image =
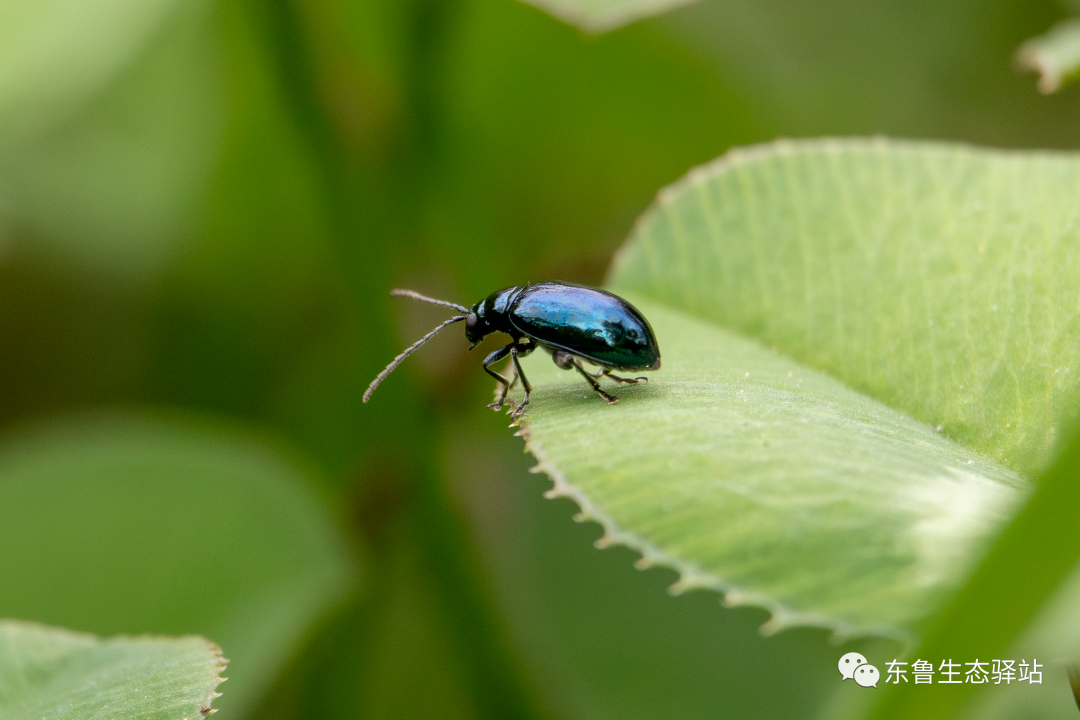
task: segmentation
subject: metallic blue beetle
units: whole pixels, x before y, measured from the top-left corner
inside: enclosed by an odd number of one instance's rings
[[[516,419],[530,401],[531,388],[518,361],[540,346],[550,352],[556,365],[562,369],[576,369],[599,395],[610,404],[618,399],[601,389],[596,379],[606,376],[621,383],[636,384],[647,377],[625,378],[612,374],[612,370],[658,370],[661,365],[659,347],[649,323],[640,312],[625,300],[605,291],[568,283],[550,281],[499,290],[469,308],[453,303],[429,298],[409,290],[393,290],[391,294],[452,308],[464,313],[446,321],[397,356],[372,382],[362,398],[365,404],[381,382],[410,354],[448,325],[462,321],[466,322],[466,338],[474,347],[489,334],[500,332],[510,335],[512,342],[488,355],[483,362],[484,369],[500,383],[499,396],[488,408],[500,411],[510,390],[520,377],[525,392],[524,400],[512,413]],[[491,369],[492,365],[510,355],[516,376],[510,380]],[[601,368],[596,375],[585,371],[583,360]]]

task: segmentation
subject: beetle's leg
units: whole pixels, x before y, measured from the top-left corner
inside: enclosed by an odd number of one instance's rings
[[[596,373],[589,373],[593,378],[600,379],[604,377],[608,377],[620,383],[635,384],[641,381],[648,381],[647,377],[642,376],[635,378],[626,378],[612,374],[611,369],[609,368],[602,368]]]
[[[507,379],[500,374],[491,369],[490,366],[505,358],[516,346],[517,342],[516,340],[507,345],[489,354],[483,362],[483,369],[500,383],[500,388],[499,393],[495,401],[487,406],[490,409],[497,411],[501,409],[510,388],[516,381],[516,377],[512,381]]]
[[[560,349],[552,349],[552,358],[557,367],[563,370],[569,370],[573,365],[574,357],[567,351]]]
[[[635,378],[626,378],[612,374],[611,369],[609,368],[602,368],[595,374],[589,373],[592,377],[598,379],[605,377],[608,377],[620,383],[636,384],[642,381],[648,381],[648,378],[644,376],[640,376]],[[572,357],[567,354],[568,357]]]
[[[502,385],[498,400],[499,404],[504,402],[508,393],[516,384],[519,378],[522,380],[525,391],[525,399],[513,412],[512,419],[516,419],[524,408],[528,404],[531,392],[531,386],[528,382],[518,361],[518,357],[525,357],[534,351],[538,345],[526,338],[519,338],[516,345],[511,346],[512,366],[515,374],[508,385]]]
[[[495,400],[486,407],[496,411],[500,410],[505,403],[510,390],[516,385],[518,380],[516,372],[508,383],[501,381],[497,386]]]
[[[593,389],[595,391],[610,404],[616,403],[618,399],[602,390],[594,377],[584,369],[581,361],[574,359],[574,367],[585,379]]]
[[[594,373],[588,373],[594,378],[599,379],[607,375],[610,371],[605,368],[601,368],[597,373],[593,374]]]
[[[517,368],[511,365],[511,370],[513,370],[513,374],[511,376],[509,385],[504,387],[505,391],[503,394],[503,398],[512,389],[517,385],[519,377],[518,378]]]
[[[538,346],[536,343],[529,338],[523,337],[518,340],[518,357],[525,357],[533,352]]]
[[[512,420],[516,420],[521,414],[530,401],[531,387],[519,363],[519,356],[526,356],[535,349],[535,345],[525,346],[520,346],[515,345],[511,350],[511,357],[516,373],[516,377],[520,377],[524,389],[525,395],[523,402],[512,412]]]
[[[601,377],[605,376],[620,383],[632,384],[636,384],[643,381],[647,382],[648,378],[644,376],[640,376],[635,378],[627,378],[615,375],[609,369],[605,368],[600,371],[600,373],[593,377]]]

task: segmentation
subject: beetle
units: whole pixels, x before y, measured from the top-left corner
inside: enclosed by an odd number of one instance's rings
[[[611,371],[652,371],[661,368],[660,351],[653,331],[645,317],[626,300],[606,291],[566,282],[548,281],[504,288],[469,307],[427,297],[410,290],[395,289],[390,294],[455,309],[462,313],[447,320],[399,354],[371,383],[363,397],[365,404],[383,380],[409,355],[447,326],[464,320],[466,339],[471,343],[470,350],[491,333],[502,332],[512,337],[510,343],[488,355],[483,362],[483,369],[499,382],[498,396],[488,408],[499,411],[505,403],[508,392],[520,379],[524,389],[524,400],[511,414],[516,419],[529,403],[532,389],[518,361],[540,347],[551,353],[554,362],[561,370],[575,369],[609,405],[618,399],[601,389],[598,380],[605,376],[620,383],[634,384],[649,379],[643,376],[631,378],[614,375]],[[515,375],[508,379],[490,367],[510,355]],[[594,375],[584,368],[585,361],[601,368]]]

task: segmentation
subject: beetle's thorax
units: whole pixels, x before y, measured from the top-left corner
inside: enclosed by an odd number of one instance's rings
[[[504,332],[513,335],[517,335],[509,321],[508,312],[514,298],[520,291],[521,287],[508,287],[493,293],[483,300],[479,301],[471,308],[466,320],[466,339],[475,346],[486,336],[495,332]]]

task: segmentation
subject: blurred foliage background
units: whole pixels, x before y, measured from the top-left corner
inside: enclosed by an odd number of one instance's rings
[[[1034,1],[705,0],[601,35],[589,35],[517,0],[4,0],[0,5],[0,426],[7,444],[0,479],[25,478],[5,499],[28,519],[7,535],[0,613],[96,632],[205,632],[234,657],[221,706],[231,718],[631,718],[810,717],[830,706],[837,652],[823,631],[794,630],[766,640],[757,633],[764,612],[722,609],[712,593],[666,596],[673,573],[634,570],[630,551],[593,549],[599,527],[573,523],[571,502],[542,500],[548,481],[532,474],[503,417],[484,410],[492,385],[478,365],[487,345],[471,353],[456,332],[438,337],[363,405],[362,390],[391,357],[445,316],[437,309],[388,298],[390,287],[407,287],[468,305],[500,287],[549,278],[601,285],[611,256],[658,188],[731,147],[785,136],[866,135],[951,139],[997,146],[1069,148],[1080,144],[1080,93],[1042,96],[1013,63],[1016,47],[1069,13],[1064,4]],[[181,492],[132,494],[130,484],[186,462],[233,486],[223,499],[212,481]],[[165,551],[122,562],[123,551],[150,539]],[[264,565],[281,571],[278,584],[242,579]],[[64,469],[82,451],[98,461]],[[27,456],[57,459],[48,469]]]

